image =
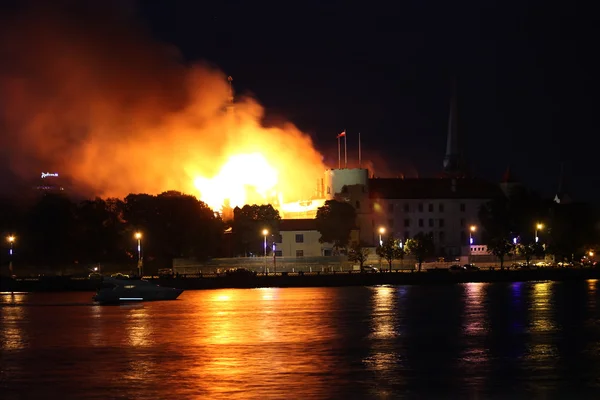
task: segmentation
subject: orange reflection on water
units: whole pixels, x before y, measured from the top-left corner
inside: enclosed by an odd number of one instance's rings
[[[394,297],[395,291],[394,287],[382,286],[371,288],[373,291],[373,303],[371,323],[372,325],[372,332],[371,337],[376,338],[390,338],[396,336],[397,333],[394,327],[395,321]]]
[[[551,319],[551,302],[550,302],[552,282],[539,282],[534,284],[532,293],[531,306],[532,330],[536,332],[547,332],[555,329],[555,325]]]
[[[260,391],[261,387],[271,387],[275,384],[281,388],[278,397],[293,396],[308,387],[326,387],[322,381],[326,376],[311,372],[331,369],[331,355],[312,350],[312,343],[335,340],[339,335],[329,317],[334,313],[335,299],[326,296],[327,291],[319,289],[291,289],[266,288],[262,289],[232,290],[227,289],[201,293],[190,293],[187,298],[190,314],[186,319],[186,331],[190,335],[186,338],[202,355],[188,370],[200,380],[213,382],[204,396],[208,398],[227,394],[228,398],[234,398],[238,395],[242,396],[239,382],[251,381],[254,389]],[[302,383],[293,378],[299,374],[303,376]]]

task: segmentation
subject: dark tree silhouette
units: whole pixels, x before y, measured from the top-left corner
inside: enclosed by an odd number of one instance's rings
[[[428,257],[434,254],[435,248],[433,238],[431,234],[426,234],[422,232],[416,235],[411,239],[407,239],[405,246],[407,253],[414,256],[418,264],[418,271],[421,271],[423,261]]]
[[[335,200],[327,200],[323,206],[318,209],[316,217],[317,229],[321,233],[320,243],[333,243],[336,250],[347,247],[350,239],[351,230],[355,227],[356,212],[353,206],[345,202],[339,202]]]
[[[385,259],[388,264],[388,268],[391,272],[393,261],[397,259],[403,259],[405,253],[404,249],[400,247],[400,240],[393,238],[391,235],[384,241],[382,246],[378,246],[376,250],[377,255],[382,258]]]
[[[504,237],[500,237],[496,236],[491,238],[488,242],[488,251],[499,259],[501,271],[504,267],[504,261],[506,256],[510,256],[514,251],[515,247],[510,238]]]
[[[246,205],[242,208],[236,207],[234,210],[234,219],[232,225],[235,244],[237,254],[242,254],[246,256],[250,254],[262,254],[264,237],[262,231],[266,228],[270,237],[279,233],[279,222],[281,218],[278,211],[274,209],[271,205]],[[270,250],[268,245],[267,250]]]
[[[369,253],[369,249],[364,247],[361,243],[353,243],[348,254],[348,260],[355,263],[359,263],[360,267],[360,271],[363,272],[364,263],[365,263],[368,257]]]

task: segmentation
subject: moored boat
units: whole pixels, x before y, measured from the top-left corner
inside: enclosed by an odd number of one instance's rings
[[[129,279],[103,278],[101,286],[93,297],[94,301],[103,304],[143,301],[176,300],[183,291],[182,289],[163,287],[141,279]]]

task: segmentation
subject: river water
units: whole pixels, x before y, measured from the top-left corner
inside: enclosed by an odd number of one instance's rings
[[[470,283],[461,285],[267,289],[187,291],[176,301],[120,306],[95,306],[91,301],[91,293],[70,293],[0,294],[0,398],[5,399],[95,398],[100,399],[216,399],[469,398],[600,398],[600,294],[597,280],[574,282],[538,282],[503,284]]]

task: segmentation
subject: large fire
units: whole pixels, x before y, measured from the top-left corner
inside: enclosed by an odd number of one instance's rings
[[[206,65],[189,65],[182,63],[175,49],[152,41],[128,18],[105,8],[104,2],[86,3],[86,7],[77,7],[78,2],[63,2],[47,7],[41,1],[41,8],[8,16],[1,22],[0,51],[6,61],[0,68],[0,98],[6,99],[0,108],[0,123],[4,133],[0,138],[0,155],[8,158],[11,168],[23,177],[33,177],[41,170],[58,171],[95,195],[120,197],[132,193],[159,193],[166,190],[176,190],[196,195],[217,211],[226,201],[233,207],[247,203],[269,203],[275,198],[287,202],[310,198],[325,168],[309,137],[290,124],[276,127],[263,127],[264,109],[249,97],[236,100],[235,112],[227,112],[230,89],[225,74]]]

